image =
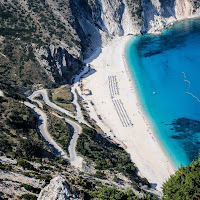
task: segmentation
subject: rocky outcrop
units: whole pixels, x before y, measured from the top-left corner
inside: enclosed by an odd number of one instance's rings
[[[167,26],[172,23],[177,21],[182,20],[189,18],[196,17],[200,16],[200,10],[197,5],[196,1],[190,0],[143,0],[142,3],[143,11],[142,15],[143,19],[143,24],[141,32],[144,33],[158,34],[162,30]]]
[[[1,89],[0,91],[0,96],[3,97],[4,95],[3,91]]]
[[[67,42],[61,42],[59,46],[51,45],[43,53],[46,57],[42,57],[41,53],[44,49],[44,47],[36,50],[36,57],[38,61],[52,81],[60,83],[67,80],[68,83],[71,75],[76,73],[76,70],[80,68],[81,64],[81,60],[91,55],[96,49],[105,45],[115,37],[124,35],[145,33],[158,34],[166,27],[176,21],[197,16],[200,16],[199,5],[192,0],[137,0],[133,2],[129,0],[115,0],[111,1],[107,0],[88,0],[90,1],[82,0],[69,0],[66,5],[68,6],[67,13],[61,9],[59,11],[59,3],[58,5],[54,2],[49,0],[48,3],[51,6],[54,13],[67,27],[71,26],[71,31],[76,36],[76,40],[79,43],[74,43],[73,47],[69,48]],[[70,13],[72,20],[68,20],[64,16]],[[38,53],[41,56],[37,56]]]
[[[78,198],[74,198],[69,189],[69,185],[65,179],[61,176],[58,176],[51,180],[50,184],[43,188],[39,195],[38,200],[69,200],[75,200]]]
[[[23,174],[13,172],[0,170],[0,192],[2,192],[4,194],[14,196],[20,196],[28,192],[25,188],[20,185],[22,184],[26,184],[35,188],[42,188],[45,183],[44,181],[40,181],[39,179],[32,178],[22,175]],[[1,159],[1,161],[2,162],[3,159],[4,163],[14,164],[14,161],[9,161],[12,159],[5,158]]]
[[[57,47],[53,45],[49,45],[48,47],[35,48],[35,56],[40,65],[47,75],[51,81],[58,83],[66,83],[66,82],[70,83],[71,77],[77,73],[78,73],[81,68],[83,64],[80,57],[78,58],[71,55],[66,49],[66,48],[59,46]]]
[[[44,181],[41,181],[38,179],[29,178],[29,177],[16,173],[12,172],[5,172],[1,170],[0,171],[0,175],[1,179],[10,181],[14,182],[23,183],[33,186],[33,187],[40,188],[44,185]]]
[[[60,47],[56,47],[52,45],[50,45],[47,49],[47,56],[46,58],[48,62],[48,64],[51,68],[51,72],[53,75],[56,82],[61,82],[67,80],[67,82],[69,82],[73,74],[76,74],[83,64],[81,60],[76,58],[70,54],[68,52],[65,48]]]
[[[89,56],[94,50],[98,47],[104,46],[110,40],[114,37],[125,35],[131,33],[140,33],[141,25],[137,23],[138,15],[131,15],[129,8],[128,10],[127,2],[130,0],[112,0],[114,1],[106,0],[91,0],[87,1],[83,0],[80,2],[79,0],[70,1],[70,6],[74,19],[72,25],[76,31],[81,41],[82,49],[85,57]],[[131,3],[132,8],[131,10],[135,10],[137,13],[138,4],[137,0],[136,3]]]
[[[137,4],[141,1],[137,0],[134,4],[128,0],[116,0],[112,1],[106,0],[91,0],[87,1],[71,0],[62,4],[64,8],[67,6],[66,10],[60,9],[58,4],[50,0],[47,2],[58,19],[68,28],[70,27],[70,31],[77,40],[71,39],[74,43],[71,47],[69,41],[61,41],[59,45],[55,45],[51,44],[46,50],[45,47],[35,48],[35,55],[37,60],[48,76],[52,81],[61,83],[65,80],[69,81],[69,77],[76,72],[76,69],[80,68],[82,60],[92,54],[94,50],[107,44],[107,42],[116,37],[129,34],[136,34],[140,33],[141,25],[140,13],[138,15],[138,9],[141,10],[141,6]],[[69,20],[67,15],[71,16],[71,20]]]

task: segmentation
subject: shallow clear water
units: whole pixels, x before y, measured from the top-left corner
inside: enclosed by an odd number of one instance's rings
[[[137,88],[140,100],[145,112],[149,118],[152,125],[161,143],[177,168],[180,164],[185,165],[189,164],[192,160],[198,156],[200,145],[200,18],[176,24],[171,27],[160,35],[156,36],[147,35],[134,37],[127,46],[126,51],[126,57],[132,76]]]

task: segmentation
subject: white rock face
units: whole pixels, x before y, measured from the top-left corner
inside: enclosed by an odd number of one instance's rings
[[[121,1],[117,0],[110,1],[108,0],[101,0],[102,9],[101,14],[101,18],[103,21],[108,33],[113,36],[118,35],[120,36],[124,34],[124,31],[121,25],[121,21],[125,6]]]
[[[22,183],[30,185],[36,188],[42,188],[45,182],[38,179],[28,177],[21,174],[7,171],[0,170],[0,180],[1,178],[0,185],[0,191],[5,194],[17,196],[20,196],[28,192],[22,187],[21,186]],[[7,164],[16,164],[16,160],[12,160],[3,156],[1,156],[0,159],[1,162]]]
[[[30,178],[21,174],[16,173],[12,172],[5,172],[1,170],[0,171],[0,178],[3,180],[8,180],[13,182],[24,183],[32,186],[37,188],[41,188],[44,184],[44,181],[40,181],[39,179]]]
[[[175,4],[176,16],[178,20],[185,19],[185,18],[189,18],[193,15],[192,11],[193,13],[193,5],[187,0],[176,0]]]
[[[194,4],[193,1],[185,0],[152,0],[146,1],[148,0],[144,0],[142,1],[143,11],[143,23],[142,32],[145,33],[157,34],[161,32],[166,26],[179,20],[196,17],[200,16],[200,11],[199,9],[194,12],[193,13],[194,8]]]
[[[126,0],[111,0],[113,1],[107,0],[101,0],[101,10],[102,8],[101,14],[101,18],[105,27],[106,27],[107,33],[111,36],[120,36],[130,34],[136,34],[140,33],[140,31],[141,27],[135,23],[134,24],[133,18],[132,18],[130,13],[129,12],[128,7],[126,3]]]
[[[46,48],[43,47],[37,48],[34,46],[33,45],[34,49],[34,54],[36,59],[39,63],[42,68],[43,68],[45,72],[48,76],[50,79],[50,80],[54,82],[54,79],[52,75],[50,67],[47,61],[48,60],[41,59],[42,54],[43,55],[47,57],[48,56]]]
[[[41,191],[39,195],[38,200],[69,200],[73,199],[75,200],[77,198],[73,198],[71,193],[69,189],[67,181],[61,176],[58,176],[51,180],[49,185],[48,185]]]
[[[2,90],[1,89],[0,92],[0,96],[2,96],[3,98],[4,94]]]

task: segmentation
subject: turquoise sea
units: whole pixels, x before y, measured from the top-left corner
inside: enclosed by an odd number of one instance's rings
[[[133,80],[135,83],[140,101],[145,112],[159,140],[176,167],[189,164],[194,158],[198,157],[200,146],[200,19],[194,19],[175,24],[169,28],[160,35],[146,35],[133,37],[126,47],[126,57],[131,73]]]

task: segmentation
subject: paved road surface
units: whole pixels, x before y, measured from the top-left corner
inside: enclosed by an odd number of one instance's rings
[[[82,129],[78,124],[71,120],[66,118],[63,118],[59,116],[54,113],[57,117],[61,118],[66,121],[65,122],[70,124],[74,129],[74,134],[71,140],[68,148],[70,157],[68,157],[64,151],[62,149],[53,139],[49,133],[47,129],[47,119],[46,115],[42,110],[37,107],[43,108],[43,106],[40,101],[34,99],[37,95],[42,95],[44,102],[49,106],[54,109],[59,111],[76,120],[80,123],[84,123],[84,121],[80,106],[79,105],[77,99],[77,95],[75,91],[78,86],[81,76],[88,72],[88,67],[85,67],[83,71],[78,75],[76,76],[74,81],[74,85],[71,90],[71,93],[72,91],[74,97],[73,102],[76,107],[77,115],[75,116],[70,112],[62,108],[49,100],[48,95],[46,89],[39,90],[34,92],[28,97],[27,98],[31,101],[37,105],[34,105],[28,102],[25,102],[25,105],[32,109],[33,111],[37,116],[39,120],[38,125],[39,123],[39,129],[42,135],[47,142],[53,147],[55,151],[72,164],[79,167],[80,166],[82,162],[82,158],[77,156],[75,148],[78,137]]]
[[[37,115],[38,119],[38,127],[41,133],[44,138],[49,144],[49,145],[53,147],[53,148],[56,152],[56,153],[61,155],[61,157],[62,157],[68,161],[70,161],[70,159],[60,146],[55,142],[49,133],[47,129],[47,117],[45,113],[40,109],[33,104],[32,104],[28,102],[24,102],[25,105],[27,106]]]

